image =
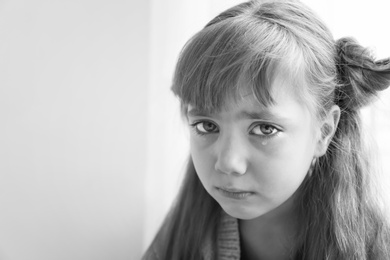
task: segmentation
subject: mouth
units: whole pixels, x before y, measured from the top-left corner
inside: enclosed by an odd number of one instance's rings
[[[236,199],[238,200],[247,198],[254,194],[254,192],[248,191],[232,188],[220,187],[216,187],[217,191],[222,195],[229,198]]]

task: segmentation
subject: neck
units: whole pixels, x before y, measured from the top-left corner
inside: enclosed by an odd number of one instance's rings
[[[247,260],[258,259],[265,260],[269,259],[278,260],[283,260],[290,259],[291,253],[295,247],[295,243],[297,235],[298,227],[297,211],[293,205],[293,198],[291,198],[277,208],[257,218],[249,220],[239,220],[242,258]]]

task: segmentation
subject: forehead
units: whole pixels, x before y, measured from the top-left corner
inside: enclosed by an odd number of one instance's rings
[[[276,79],[273,83],[274,87],[272,93],[273,103],[271,104],[265,105],[259,102],[252,92],[243,91],[241,96],[235,99],[228,98],[224,103],[224,105],[220,110],[209,111],[190,105],[187,107],[187,116],[192,117],[198,116],[221,117],[239,119],[255,119],[274,120],[281,122],[289,123],[293,121],[300,122],[303,120],[310,120],[310,114],[308,109],[300,100],[294,92],[293,89],[285,85],[289,83],[281,77]]]
[[[297,102],[300,100],[299,95],[293,86],[295,84],[282,74],[278,73],[273,79],[268,87],[270,91],[269,93],[269,97],[265,98],[259,98],[253,88],[250,84],[236,86],[237,91],[233,94],[224,96],[220,106],[214,106],[208,107],[202,106],[197,106],[197,104],[188,103],[184,112],[193,111],[199,114],[215,114],[223,112],[236,110],[240,107],[258,111],[268,111],[273,110],[277,107],[281,107],[293,101]],[[262,101],[266,99],[266,103]]]

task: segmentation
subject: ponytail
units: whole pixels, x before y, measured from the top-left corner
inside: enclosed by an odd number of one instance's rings
[[[314,168],[312,177],[306,179],[300,189],[300,208],[302,224],[301,239],[302,243],[297,252],[297,259],[357,259],[361,260],[380,259],[390,259],[390,239],[389,226],[383,213],[380,209],[375,188],[371,161],[362,139],[359,108],[369,104],[377,95],[378,91],[386,89],[390,84],[390,59],[376,61],[368,50],[362,47],[354,40],[350,38],[342,38],[336,42],[336,59],[337,75],[336,88],[334,92],[334,103],[340,107],[341,111],[340,119],[337,129],[325,155],[319,158]]]
[[[362,47],[352,38],[341,38],[336,43],[337,54],[336,63],[339,79],[339,85],[336,89],[335,94],[335,103],[339,105],[342,110],[352,111],[360,108],[370,103],[377,94],[377,92],[386,89],[390,84],[390,60],[389,58],[376,61],[369,49]]]

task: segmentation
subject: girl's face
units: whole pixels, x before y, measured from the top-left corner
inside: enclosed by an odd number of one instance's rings
[[[276,91],[272,94],[275,104],[266,108],[260,105],[252,95],[243,96],[240,101],[229,103],[221,112],[213,114],[206,114],[189,105],[187,116],[192,129],[190,141],[191,154],[196,171],[203,185],[207,191],[221,206],[229,215],[241,219],[251,219],[261,216],[278,208],[289,210],[293,204],[292,196],[305,178],[316,151],[319,130],[308,110],[286,87],[287,82],[276,77],[273,87]]]

